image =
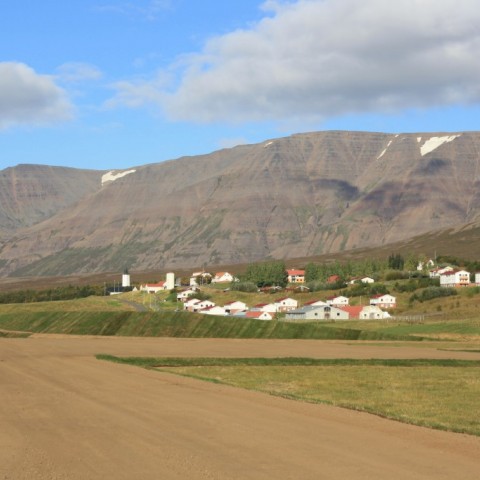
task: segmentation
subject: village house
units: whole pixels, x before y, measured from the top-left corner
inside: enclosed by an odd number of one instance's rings
[[[359,315],[359,319],[362,320],[385,319],[390,317],[389,313],[382,310],[377,306],[374,306],[370,305],[363,307],[363,308]]]
[[[212,306],[201,309],[197,312],[201,314],[211,315],[224,316],[228,315],[224,308],[220,306]]]
[[[328,305],[338,307],[345,306],[349,305],[349,298],[348,298],[344,296],[332,296],[327,299],[327,303]]]
[[[318,306],[305,306],[301,308],[287,312],[286,315],[287,320],[298,321],[319,320],[317,321],[326,320],[349,320],[349,313],[342,309],[327,305],[320,305]]]
[[[305,270],[293,269],[287,269],[288,282],[291,283],[305,283]]]
[[[177,301],[185,302],[189,298],[197,292],[200,291],[196,288],[192,288],[192,289],[183,290],[177,294]]]
[[[238,281],[238,279],[228,272],[217,272],[214,276],[211,281],[213,283],[230,283],[236,281]]]
[[[306,306],[317,306],[328,305],[327,303],[321,300],[314,300],[307,302],[303,305]]]
[[[200,271],[202,272],[193,272],[190,278],[190,286],[196,286],[204,284],[208,284],[211,283],[212,279],[212,274],[208,272]]]
[[[338,307],[349,313],[349,319],[367,320],[388,318],[390,315],[389,313],[382,310],[378,307],[369,305],[367,306],[360,305],[356,306],[348,306]]]
[[[425,269],[432,268],[436,265],[432,259],[430,259],[425,262],[419,261],[418,265],[417,266],[417,271],[421,271]]]
[[[285,312],[287,311],[296,309],[298,306],[298,301],[294,299],[286,297],[287,298],[282,298],[275,301],[275,305],[277,306],[277,311],[280,312]]]
[[[258,311],[272,313],[276,313],[277,311],[277,305],[274,303],[265,304],[267,303],[261,303],[256,305],[255,305],[249,310],[252,311]]]
[[[267,320],[273,320],[274,314],[266,311],[248,311],[245,313],[245,317],[250,319]]]
[[[208,307],[212,307],[215,306],[215,303],[208,300],[201,300],[194,298],[193,298],[184,302],[183,307],[184,305],[184,310],[186,310],[192,312],[197,312]]]
[[[154,293],[167,290],[167,282],[165,281],[161,281],[157,283],[156,283],[141,285],[140,290],[151,294]]]
[[[229,314],[233,314],[240,311],[244,311],[248,309],[247,305],[243,302],[239,301],[233,301],[224,305],[224,307],[225,311]]]
[[[349,284],[353,284],[351,285],[358,283],[371,284],[375,282],[376,281],[372,278],[367,276],[363,277],[356,277],[352,278],[349,282]]]
[[[464,287],[470,285],[470,272],[463,270],[451,270],[440,275],[440,287]]]
[[[450,266],[445,266],[447,267],[440,267],[433,269],[429,271],[429,277],[432,278],[439,278],[441,275],[454,270],[454,268]]]
[[[341,281],[341,277],[340,276],[335,274],[336,275],[332,275],[327,278],[327,283],[330,284],[334,284]]]
[[[372,306],[376,306],[380,308],[395,308],[396,306],[396,298],[393,296],[389,294],[377,294],[370,299],[370,305]]]

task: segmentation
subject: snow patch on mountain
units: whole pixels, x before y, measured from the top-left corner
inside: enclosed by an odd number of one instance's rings
[[[136,169],[131,169],[133,170],[129,170],[121,172],[115,173],[115,171],[111,171],[103,175],[101,180],[102,186],[108,182],[112,182],[116,180],[132,173],[136,172]]]
[[[427,140],[420,148],[421,154],[423,156],[433,151],[445,143],[451,142],[462,135],[450,135],[452,136],[433,137]]]

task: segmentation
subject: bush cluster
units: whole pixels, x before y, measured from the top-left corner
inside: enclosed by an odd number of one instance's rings
[[[415,301],[423,302],[437,298],[450,296],[457,295],[456,289],[452,288],[441,287],[437,287],[431,286],[433,287],[428,287],[421,292],[413,294],[409,300],[411,304]]]

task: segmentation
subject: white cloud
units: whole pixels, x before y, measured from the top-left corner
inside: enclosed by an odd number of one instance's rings
[[[73,108],[64,90],[58,87],[50,76],[38,74],[31,68],[25,64],[12,62],[0,62],[0,128],[5,128],[17,125],[41,125],[69,119],[73,116]]]
[[[88,64],[79,62],[69,62],[64,64],[57,68],[57,77],[62,81],[74,83],[86,81],[96,80],[102,77],[102,72],[98,68],[93,65]]]
[[[393,113],[403,109],[455,104],[472,104],[480,101],[480,28],[480,10],[475,0],[399,0],[392,2],[381,0],[306,0],[286,2],[271,0],[262,4],[267,16],[249,29],[239,30],[209,39],[202,52],[184,57],[176,66],[178,80],[167,93],[164,87],[155,95],[151,92],[159,87],[149,81],[134,93],[129,82],[118,84],[119,98],[127,91],[130,106],[155,101],[172,119],[197,121],[308,120],[322,119],[345,114],[371,112]]]

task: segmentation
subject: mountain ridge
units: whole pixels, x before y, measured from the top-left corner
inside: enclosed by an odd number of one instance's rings
[[[480,169],[480,132],[390,134],[378,132],[327,131],[304,133],[191,157],[184,157],[166,162],[132,167],[133,172],[100,186],[105,171],[97,171],[89,182],[96,183],[94,188],[77,195],[76,200],[35,223],[17,228],[0,246],[0,275],[45,275],[93,272],[131,267],[141,269],[183,268],[190,265],[243,263],[265,259],[303,257],[391,243],[435,230],[457,226],[478,221]],[[3,201],[0,210],[0,229],[3,210]]]

